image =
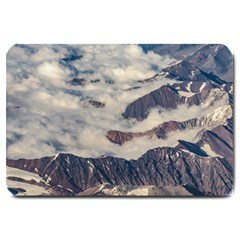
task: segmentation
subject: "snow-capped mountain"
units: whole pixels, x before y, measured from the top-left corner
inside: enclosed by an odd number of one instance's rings
[[[204,195],[214,195],[225,196],[231,191],[232,185],[232,167],[224,157],[211,157],[203,150],[192,150],[193,146],[187,147],[187,149],[179,147],[175,148],[165,147],[150,150],[138,159],[130,161],[118,158],[110,157],[104,157],[96,159],[79,157],[69,154],[60,154],[56,157],[48,157],[32,160],[18,159],[20,160],[7,160],[7,167],[20,169],[32,173],[41,178],[38,182],[33,177],[28,180],[24,178],[16,178],[8,173],[8,181],[9,187],[15,180],[25,183],[30,183],[39,187],[43,187],[48,193],[48,195],[77,195],[89,189],[105,184],[120,186],[129,186],[129,189],[155,186],[157,189],[167,187],[172,188],[182,186],[182,188],[191,193],[185,186],[189,186]],[[12,191],[19,191],[19,187],[24,195],[28,191],[21,187],[21,184],[16,184]],[[213,177],[216,181],[211,181]]]
[[[233,59],[228,49],[222,45],[193,45],[180,44],[176,45],[105,45],[74,46],[58,45],[41,46],[37,45],[17,45],[9,52],[7,90],[7,184],[10,191],[18,196],[136,196],[226,196],[231,193],[233,186]],[[46,55],[51,58],[45,62]]]

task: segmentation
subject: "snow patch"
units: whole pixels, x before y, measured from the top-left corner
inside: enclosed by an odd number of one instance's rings
[[[70,163],[69,157],[66,157],[65,160],[69,165]]]
[[[7,184],[8,188],[20,188],[25,190],[27,192],[18,193],[17,196],[37,196],[46,195],[50,195],[50,192],[49,192],[43,187],[22,182],[15,181],[9,180],[7,180]]]
[[[216,100],[216,99],[220,99],[228,103],[229,102],[228,99],[228,94],[226,92],[222,91],[218,88],[214,88],[216,89],[212,89],[209,94],[207,98],[204,102],[200,105],[204,107],[208,107],[210,106],[217,101]]]
[[[49,183],[51,181],[51,177],[49,177],[46,179],[46,183]]]
[[[220,46],[217,46],[214,51],[215,52],[217,52],[219,47]]]
[[[57,153],[53,159],[54,160],[56,160],[59,155],[59,152],[58,155]]]
[[[191,155],[195,156],[196,155],[191,152],[185,149],[181,149],[182,152],[185,152]]]
[[[191,92],[190,88],[192,84],[192,82],[189,82],[187,85],[186,89],[190,92]]]
[[[170,74],[167,72],[162,72],[160,75],[161,76],[166,77]]]
[[[147,196],[149,194],[149,190],[148,187],[140,187],[142,188],[137,188],[128,192],[127,195],[130,196],[128,195],[133,196]]]
[[[205,88],[206,84],[206,82],[204,82],[199,89],[199,93],[200,92]]]
[[[21,178],[25,180],[34,180],[39,183],[40,181],[44,181],[40,176],[34,173],[33,173],[26,171],[15,168],[7,167],[7,177],[17,177]]]
[[[213,157],[217,157],[218,156],[211,148],[209,144],[204,144],[202,148],[209,156]]]
[[[190,97],[194,95],[195,95],[195,93],[182,91],[178,91],[178,92],[181,96]]]
[[[88,164],[93,168],[94,168],[94,165],[88,160],[87,159]]]
[[[226,120],[232,116],[232,110],[230,105],[227,105],[220,107],[216,109],[212,112],[207,114],[206,117],[207,119],[211,119],[212,122],[218,122],[222,124],[224,124]]]

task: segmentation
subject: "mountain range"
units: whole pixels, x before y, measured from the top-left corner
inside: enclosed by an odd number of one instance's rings
[[[155,109],[158,115],[168,114],[167,120],[158,122],[153,128],[147,129],[143,128],[137,131],[133,129],[108,129],[105,133],[106,141],[121,149],[130,143],[137,147],[137,141],[142,139],[150,146],[145,153],[135,159],[128,159],[107,153],[96,157],[85,157],[70,153],[59,153],[55,155],[38,158],[23,158],[13,159],[8,157],[6,161],[7,169],[7,187],[14,195],[21,196],[228,196],[233,191],[233,132],[233,59],[232,55],[226,46],[218,44],[174,44],[139,44],[143,51],[147,54],[152,52],[161,56],[169,56],[174,59],[168,66],[155,73],[152,77],[135,81],[134,85],[125,91],[132,92],[147,89],[146,85],[155,86],[165,78],[168,83],[146,92],[136,99],[128,102],[121,115],[122,119],[131,123],[144,124]],[[74,78],[66,83],[74,87],[83,87],[100,83],[101,79],[89,81],[83,78]],[[72,55],[58,60],[70,68],[75,70],[74,61],[81,61],[84,55]],[[90,99],[85,100],[85,109],[95,108],[99,110],[106,108],[107,102]],[[164,144],[151,146],[152,141],[162,141]],[[183,116],[181,120],[174,112],[178,111]],[[78,95],[78,91],[73,93]]]

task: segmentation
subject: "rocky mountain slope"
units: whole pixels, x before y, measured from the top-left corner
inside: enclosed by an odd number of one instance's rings
[[[123,132],[115,130],[109,130],[106,136],[109,140],[120,145],[124,144],[126,141],[130,141],[134,138],[146,136],[151,139],[155,134],[159,138],[167,138],[168,134],[177,131],[185,131],[191,129],[200,128],[211,129],[218,126],[224,128],[225,130],[225,126],[221,126],[232,116],[232,110],[230,106],[231,105],[228,105],[218,108],[212,112],[210,112],[205,115],[201,117],[189,119],[185,121],[180,122],[176,121],[170,121],[162,123],[158,126],[152,129],[145,132]],[[221,136],[224,138],[224,135]],[[230,137],[226,135],[230,139]]]
[[[213,74],[223,80],[229,82],[233,82],[233,58],[231,53],[227,47],[223,45],[219,44],[211,44],[207,45],[199,44],[173,44],[175,45],[167,44],[155,44],[151,45],[143,46],[143,47],[146,52],[153,51],[161,55],[169,55],[179,60],[184,60],[188,62],[188,66],[191,63],[193,67],[203,71],[209,74]]]
[[[31,159],[21,158],[17,159],[7,158],[7,184],[10,191],[17,196],[228,196],[233,191],[233,130],[233,59],[231,53],[224,45],[217,44],[207,45],[185,44],[169,45],[152,45],[140,45],[145,53],[153,52],[163,56],[170,56],[176,59],[166,67],[148,78],[138,80],[123,90],[137,95],[127,103],[120,114],[119,119],[125,123],[124,128],[117,124],[115,128],[104,129],[104,140],[118,152],[122,149],[133,149],[141,147],[144,140],[148,148],[144,154],[137,158],[128,160],[117,155],[111,154],[111,147],[102,155],[95,157],[83,157],[68,153],[60,153],[54,156]],[[108,104],[105,96],[95,99],[94,91],[98,86],[114,85],[114,81],[110,79],[103,85],[102,80],[91,80],[75,77],[71,80],[67,80],[67,84],[71,89],[63,90],[67,93],[84,99],[84,110],[104,111]],[[75,62],[81,62],[85,55],[73,54],[58,61],[76,74],[80,72]],[[90,98],[83,97],[83,90],[93,92]],[[88,141],[92,134],[90,130],[82,141]],[[158,121],[153,117],[153,111],[160,117]],[[78,141],[76,137],[71,141]],[[152,126],[146,129],[145,125]],[[60,145],[62,139],[58,139]],[[79,148],[83,147],[80,142]],[[115,114],[113,109],[111,114]],[[98,141],[97,137],[93,141]]]
[[[162,188],[166,186],[172,190],[177,186],[182,186],[187,191],[191,193],[190,188],[194,189],[203,195],[215,195],[224,196],[230,193],[232,184],[232,167],[225,158],[213,157],[194,151],[189,146],[188,150],[183,149],[178,146],[178,148],[171,148],[167,147],[154,149],[150,150],[137,160],[127,161],[123,159],[108,157],[93,159],[88,159],[75,156],[71,154],[59,154],[54,157],[47,157],[39,159],[29,160],[22,159],[16,160],[7,160],[7,167],[20,169],[29,172],[34,173],[42,178],[42,186],[48,189],[49,194],[54,194],[55,191],[62,195],[75,195],[80,194],[87,190],[100,185],[107,184],[121,186],[130,186],[130,189],[144,186]],[[7,180],[11,181],[16,179],[9,175]],[[22,191],[24,194],[24,189],[20,190],[15,188],[15,191]],[[22,178],[17,178],[18,181],[23,182]],[[41,182],[35,185],[41,186]],[[189,190],[184,186],[189,186]]]

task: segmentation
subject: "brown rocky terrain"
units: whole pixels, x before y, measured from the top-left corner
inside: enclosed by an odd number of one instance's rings
[[[211,129],[218,126],[225,123],[232,114],[232,110],[229,104],[228,106],[218,109],[214,112],[210,113],[206,116],[195,118],[189,119],[185,121],[180,122],[176,121],[170,121],[162,123],[150,130],[143,132],[125,132],[114,130],[108,131],[106,137],[114,143],[121,145],[128,141],[129,141],[135,138],[146,136],[150,139],[154,136],[158,138],[165,139],[169,133],[177,131],[182,131],[202,127],[202,128]],[[222,115],[220,118],[216,118],[216,116],[219,116]],[[232,136],[226,135],[230,139]],[[224,138],[223,134],[222,136],[223,140]]]
[[[174,116],[171,120],[160,122],[150,129],[136,132],[130,131],[122,131],[111,129],[105,131],[107,139],[111,142],[112,146],[122,148],[125,143],[143,137],[149,142],[153,139],[168,139],[169,134],[176,134],[176,146],[159,146],[150,148],[141,156],[134,159],[127,160],[112,154],[108,154],[93,158],[77,156],[72,154],[62,153],[52,156],[33,159],[7,159],[7,184],[10,191],[17,196],[166,196],[227,196],[231,194],[233,187],[233,149],[234,145],[233,116],[234,107],[233,90],[233,57],[226,46],[218,44],[201,45],[191,44],[169,44],[151,45],[142,46],[144,52],[152,51],[162,56],[169,56],[175,59],[171,64],[157,72],[150,78],[136,80],[135,84],[129,84],[124,91],[137,91],[158,81],[159,85],[152,91],[145,92],[132,102],[128,102],[120,117],[127,121],[143,121],[148,118],[152,109],[158,109],[159,114],[172,110],[179,110],[182,105],[187,108],[194,107],[200,111],[204,109],[203,113],[192,116],[186,111],[187,119],[182,121]],[[104,82],[100,79],[92,80],[79,77],[80,69],[71,63],[82,60],[83,56],[78,54],[63,58],[58,62],[72,71],[71,80],[66,82],[68,87],[64,92],[71,95],[79,97],[79,101],[83,101],[84,109],[90,109],[104,112],[108,104],[95,100],[94,93],[91,97],[85,98],[82,88],[91,83],[95,86]],[[177,134],[183,131],[187,132],[193,129],[197,129],[197,135],[192,137],[193,141],[177,138]],[[115,84],[111,78],[105,82],[109,85]],[[160,84],[164,80],[170,83],[164,85]],[[21,138],[17,134],[14,138]],[[20,106],[15,108],[21,110]]]
[[[191,81],[184,82],[182,83],[174,84],[170,86],[165,85],[156,90],[153,91],[147,94],[142,97],[137,99],[129,104],[122,116],[127,119],[131,118],[135,118],[139,121],[144,120],[149,115],[149,111],[154,108],[159,107],[167,110],[171,109],[175,109],[184,103],[188,106],[199,105],[211,98],[214,93],[215,95],[212,101],[215,101],[221,98],[225,95],[229,94],[228,92],[217,87],[213,84],[208,82],[201,82],[201,84]],[[231,102],[231,96],[229,96],[230,100]],[[192,88],[192,90],[189,89]]]
[[[209,74],[212,73],[217,76],[224,81],[229,82],[233,82],[233,58],[231,53],[228,48],[224,45],[218,44],[210,44],[206,45],[200,44],[154,44],[145,48],[145,52],[152,51],[163,56],[171,56],[179,60],[183,60],[187,61],[195,66],[201,70]]]
[[[137,160],[127,161],[123,159],[111,157],[97,158],[98,159],[88,158],[83,158],[75,156],[71,154],[60,154],[54,157],[46,157],[38,159],[28,160],[24,159],[14,160],[7,159],[7,166],[13,168],[21,169],[27,172],[37,173],[45,182],[53,188],[61,186],[62,190],[66,189],[73,194],[78,194],[91,188],[104,184],[123,186],[129,185],[134,186],[148,186],[153,185],[157,187],[169,186],[173,187],[178,186],[183,186],[187,185],[197,190],[205,195],[210,195],[223,196],[227,195],[231,192],[233,179],[231,166],[225,158],[205,156],[201,156],[188,150],[176,148],[163,147],[150,150]]]

